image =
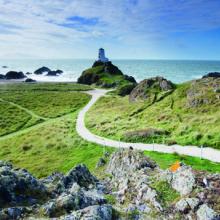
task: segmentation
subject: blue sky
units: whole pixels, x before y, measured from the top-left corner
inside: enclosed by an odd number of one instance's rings
[[[113,59],[197,59],[211,59],[220,60],[220,0],[107,0],[0,0],[0,58],[49,58],[53,59],[58,58],[95,58],[99,47],[105,48],[107,56]]]

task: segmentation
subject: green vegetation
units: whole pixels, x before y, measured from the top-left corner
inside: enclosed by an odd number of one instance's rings
[[[130,102],[128,96],[122,97],[109,93],[109,96],[103,97],[93,106],[87,114],[86,121],[87,126],[92,132],[105,137],[118,140],[148,143],[163,143],[172,144],[177,143],[181,145],[202,145],[220,149],[220,102],[212,88],[207,86],[208,83],[203,82],[198,82],[199,86],[189,82],[177,86],[176,90],[161,100],[160,99],[151,105],[147,102],[144,101]],[[162,131],[164,132],[155,132],[150,135],[146,132],[140,132],[143,131],[148,131],[149,129],[153,129]],[[129,132],[134,132],[134,135],[127,135]]]
[[[0,87],[0,94],[2,99],[0,103],[0,142],[0,160],[4,160],[11,161],[15,166],[25,168],[38,177],[43,177],[48,175],[55,171],[67,172],[74,166],[80,163],[84,163],[88,166],[90,170],[96,174],[104,173],[101,168],[97,169],[95,166],[99,158],[103,156],[104,147],[91,143],[87,142],[79,137],[75,129],[76,119],[79,109],[83,107],[89,100],[89,96],[83,93],[75,92],[80,88],[86,91],[89,87],[76,84],[61,84],[54,83],[27,84],[20,83],[16,84],[8,84]],[[141,102],[129,104],[127,97],[121,98],[111,93],[111,96],[103,98],[96,104],[87,117],[87,124],[91,125],[91,121],[94,125],[92,127],[93,132],[100,132],[103,128],[107,129],[101,133],[107,136],[118,139],[123,136],[122,127],[125,131],[128,125],[131,129],[134,125],[138,128],[145,124],[138,119],[141,114],[146,113],[145,104]],[[173,154],[173,155],[154,152],[146,152],[144,153],[154,159],[164,170],[177,160],[181,160],[195,169],[206,170],[212,172],[220,172],[220,165],[209,161]],[[111,153],[116,149],[110,148],[105,148]],[[134,116],[130,116],[128,121],[126,117],[133,114]],[[3,135],[10,134],[7,136]]]
[[[64,115],[68,113],[76,111],[76,110],[84,105],[89,99],[88,95],[82,93],[79,97],[79,93],[74,91],[67,91],[69,92],[63,91],[56,92],[52,91],[27,91],[29,92],[22,91],[16,92],[18,91],[8,91],[6,92],[0,92],[0,95],[2,99],[10,102],[16,103],[16,104],[28,109],[29,110],[34,112],[34,113],[43,117],[49,118],[53,118]]]
[[[89,100],[89,95],[74,91],[75,86],[78,91],[78,84],[71,84],[72,90],[70,91],[62,87],[61,91],[52,91],[56,84],[47,84],[49,90],[41,91],[35,90],[37,84],[32,84],[28,85],[28,91],[26,91],[26,84],[8,84],[6,91],[1,88],[0,96],[4,100],[8,101],[0,101],[1,125],[1,135],[9,133],[7,137],[4,136],[0,137],[0,160],[4,160],[11,161],[15,166],[25,168],[38,177],[43,177],[48,175],[55,171],[66,172],[79,163],[85,163],[91,171],[95,171],[95,166],[98,160],[103,155],[103,148],[95,144],[89,143],[81,139],[77,134],[75,129],[78,112]],[[114,150],[110,148],[106,148],[110,153]],[[43,89],[39,83],[38,88]],[[18,86],[20,90],[17,91]]]
[[[164,207],[168,207],[173,203],[180,197],[179,193],[175,191],[175,190],[171,188],[170,184],[169,184],[165,181],[156,181],[150,186],[153,188],[157,191],[158,196],[158,200]]]
[[[31,116],[24,111],[14,106],[13,106],[6,102],[4,102],[0,100],[0,136],[7,134],[14,131],[18,130],[24,126],[31,118]]]
[[[76,83],[53,83],[43,82],[41,83],[7,83],[1,84],[0,89],[0,91],[23,91],[85,91],[91,89],[91,87],[87,85],[83,85]]]

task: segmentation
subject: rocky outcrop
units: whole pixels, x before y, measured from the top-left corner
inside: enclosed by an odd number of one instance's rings
[[[38,74],[49,73],[47,72],[52,71],[47,67],[44,66],[34,71],[35,74],[40,75]]]
[[[47,76],[57,76],[63,73],[63,71],[61,70],[56,70],[54,71],[48,71]]]
[[[10,71],[6,73],[5,78],[9,80],[10,79],[22,79],[26,78],[26,77],[23,72],[11,71]]]
[[[38,218],[38,216],[42,215],[48,218],[57,217],[61,219],[67,219],[72,216],[79,216],[79,218],[83,216],[100,217],[99,219],[111,219],[112,209],[110,205],[105,205],[106,203],[103,192],[103,186],[89,171],[85,165],[79,165],[70,171],[65,175],[59,173],[55,173],[45,179],[39,180],[32,176],[30,173],[23,169],[14,169],[11,164],[0,161],[0,219],[17,219],[25,217],[29,217]]]
[[[220,93],[219,95],[220,87],[220,78],[216,77],[207,77],[197,80],[195,80],[191,82],[189,87],[186,92],[186,102],[187,100],[186,106],[192,108],[196,108],[202,106],[214,104],[217,105],[219,102],[220,104]]]
[[[91,68],[88,69],[82,72],[81,76],[78,78],[77,82],[81,84],[86,84],[88,85],[95,84],[102,87],[109,88],[127,84],[135,84],[136,82],[134,78],[126,75],[123,75],[122,71],[116,66],[111,63],[110,61],[108,62],[95,61]]]
[[[165,97],[165,96],[169,94],[174,90],[175,86],[171,81],[169,81],[162,77],[157,76],[152,78],[146,79],[142,81],[134,88],[130,94],[129,99],[132,102],[140,100],[146,100],[152,103],[156,101],[158,101]]]
[[[193,188],[195,185],[195,176],[191,168],[192,167],[190,167],[183,165],[175,172],[173,172],[169,170],[167,172],[166,180],[171,184],[172,188],[176,190],[178,192],[183,196],[188,195],[192,192]]]
[[[216,78],[220,78],[220,72],[211,72],[207,74],[202,77],[203,78],[212,77]]]
[[[98,219],[102,220],[119,219],[153,219],[182,219],[215,220],[219,219],[220,174],[208,174],[204,172],[191,170],[193,169],[183,164],[176,169],[161,170],[154,161],[145,156],[142,152],[130,148],[128,149],[120,149],[114,152],[109,159],[109,154],[105,153],[99,162],[102,166],[97,166],[98,172],[102,172],[102,180],[101,181],[91,174],[85,165],[79,165],[69,171],[66,175],[57,172],[43,179],[39,180],[33,176],[26,170],[14,168],[10,163],[0,161],[0,219],[51,219],[64,220]]]

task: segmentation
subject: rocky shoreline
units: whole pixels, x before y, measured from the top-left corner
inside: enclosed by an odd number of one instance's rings
[[[0,161],[0,219],[4,220],[11,219],[63,219],[67,220],[72,219],[98,219],[102,220],[119,219],[184,219],[213,220],[220,219],[219,194],[220,196],[220,175],[196,171],[186,165],[179,163],[175,169],[161,170],[155,162],[143,155],[142,152],[131,149],[121,149],[110,155],[106,152],[97,164],[97,168],[103,175],[98,178],[91,174],[86,166],[81,164],[72,169],[65,175],[61,173],[55,173],[43,179],[37,179],[26,170],[15,168],[9,163]]]

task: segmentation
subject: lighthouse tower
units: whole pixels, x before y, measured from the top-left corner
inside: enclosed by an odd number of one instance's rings
[[[109,61],[108,58],[105,57],[105,52],[103,48],[100,48],[99,50],[98,61],[100,61],[104,63]]]

